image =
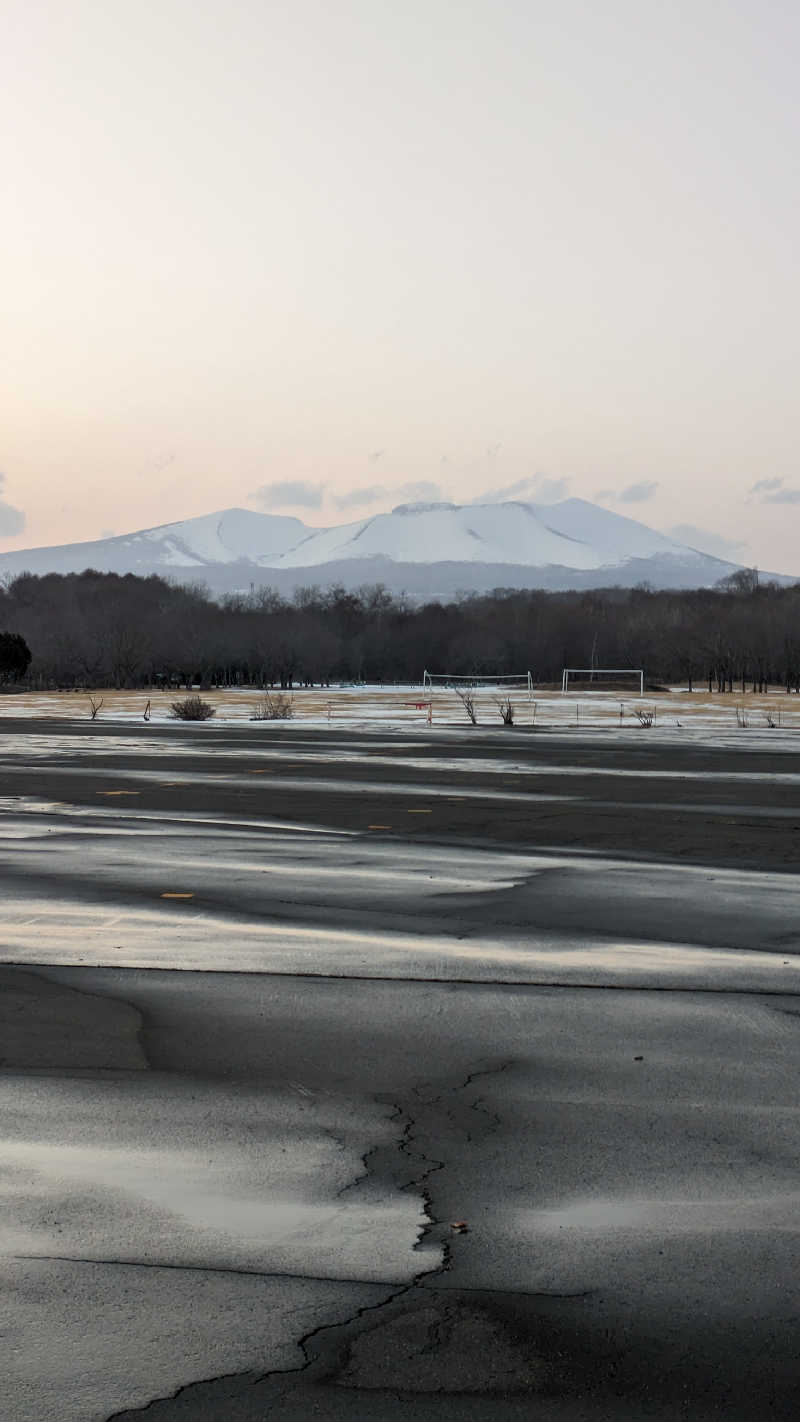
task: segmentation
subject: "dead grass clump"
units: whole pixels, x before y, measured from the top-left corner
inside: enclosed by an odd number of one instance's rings
[[[253,721],[271,721],[292,719],[294,715],[293,698],[282,693],[275,693],[265,692],[261,700],[254,710],[254,714],[249,719]]]
[[[182,701],[173,702],[171,706],[171,714],[173,718],[185,721],[206,721],[215,715],[215,708],[198,695],[185,697]]]

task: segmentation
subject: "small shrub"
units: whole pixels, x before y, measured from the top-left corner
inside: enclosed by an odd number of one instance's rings
[[[90,719],[95,721],[104,703],[104,699],[101,697],[98,702],[91,694],[89,698],[90,706]]]
[[[634,708],[634,712],[641,727],[646,728],[652,727],[655,718],[655,714],[653,710],[638,708]]]
[[[454,688],[461,702],[465,712],[471,724],[477,725],[477,717],[474,700],[473,696],[468,692]]]
[[[260,702],[255,709],[254,714],[250,717],[250,721],[268,721],[292,719],[294,714],[293,699],[285,694],[265,692]],[[330,703],[328,703],[329,709],[328,719],[330,719]]]
[[[214,716],[215,708],[197,695],[185,697],[182,701],[173,702],[171,708],[171,714],[173,718],[188,721],[204,721]]]
[[[513,726],[514,722],[514,706],[509,698],[496,702],[503,723],[508,726]]]

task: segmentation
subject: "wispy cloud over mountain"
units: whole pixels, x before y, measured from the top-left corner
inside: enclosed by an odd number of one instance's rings
[[[660,486],[659,481],[639,481],[626,486],[620,490],[607,489],[598,491],[595,496],[600,502],[641,503],[646,502],[654,497]]]
[[[297,507],[318,508],[323,504],[324,485],[300,480],[289,480],[263,484],[250,495],[251,500],[265,508]]]
[[[413,481],[394,486],[382,485],[378,484],[353,488],[343,494],[332,496],[332,503],[340,510],[366,508],[379,503],[394,503],[400,501],[421,501],[436,502],[446,500],[446,495],[439,484],[429,481]]]
[[[784,477],[772,477],[758,480],[750,487],[749,494],[760,502],[768,504],[800,504],[800,489],[788,486]]]
[[[530,475],[506,485],[489,489],[469,501],[475,504],[498,503],[510,500],[532,501],[546,503],[557,502],[568,496],[570,481],[565,477],[552,478],[541,474]]]

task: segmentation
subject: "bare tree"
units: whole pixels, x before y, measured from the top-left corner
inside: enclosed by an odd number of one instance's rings
[[[467,716],[472,725],[477,725],[477,717],[474,700],[471,692],[454,688],[461,702]]]

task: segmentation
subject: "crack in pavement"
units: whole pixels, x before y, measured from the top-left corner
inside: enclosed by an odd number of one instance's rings
[[[262,1385],[269,1380],[283,1378],[294,1380],[324,1361],[315,1348],[325,1334],[354,1334],[363,1319],[389,1309],[400,1300],[411,1296],[422,1284],[448,1272],[452,1262],[452,1239],[445,1233],[446,1223],[436,1217],[433,1198],[428,1181],[446,1167],[446,1161],[430,1156],[422,1149],[417,1149],[418,1118],[397,1101],[391,1101],[392,1119],[404,1122],[393,1151],[410,1164],[414,1174],[396,1185],[400,1190],[419,1192],[424,1217],[413,1250],[424,1252],[435,1236],[439,1252],[439,1262],[419,1270],[401,1286],[388,1286],[389,1292],[378,1301],[363,1305],[344,1319],[317,1325],[299,1338],[296,1345],[302,1356],[302,1362],[292,1367],[271,1369],[252,1376],[251,1385]],[[423,1109],[441,1107],[457,1132],[462,1129],[456,1114],[447,1102],[467,1090],[477,1079],[507,1071],[513,1063],[505,1061],[495,1066],[478,1066],[454,1086],[443,1086],[427,1099],[422,1094],[428,1083],[411,1089]],[[244,1381],[250,1374],[224,1374],[183,1385],[167,1398],[155,1398],[142,1407],[115,1412],[107,1418],[107,1422],[145,1412],[160,1403],[175,1400],[190,1388],[237,1377]],[[370,1181],[378,1178],[378,1164],[383,1146],[373,1146],[361,1157],[362,1173],[337,1193],[341,1195],[346,1189],[362,1188]],[[483,1106],[480,1096],[466,1108],[479,1111],[487,1116],[487,1130],[498,1129],[500,1117]],[[473,1139],[470,1132],[464,1131],[466,1141]],[[390,1165],[387,1161],[387,1173],[391,1179]],[[285,1388],[278,1400],[289,1392]]]
[[[338,1275],[319,1275],[283,1270],[264,1270],[218,1265],[186,1264],[170,1262],[133,1260],[45,1254],[13,1254],[4,1257],[17,1261],[66,1263],[90,1266],[183,1272],[206,1274],[217,1274],[268,1279],[283,1279],[303,1282],[344,1284],[362,1286],[366,1283],[371,1286],[393,1288],[394,1282],[387,1280],[367,1280]]]
[[[301,1282],[342,1284],[360,1286],[366,1281],[343,1275],[323,1275],[279,1270],[269,1271],[218,1265],[184,1264],[164,1261],[147,1261],[62,1255],[21,1253],[5,1255],[8,1260],[23,1262],[64,1263],[94,1267],[123,1268],[228,1275],[269,1279],[283,1279]],[[472,1294],[500,1294],[530,1298],[555,1299],[577,1299],[589,1297],[595,1290],[584,1290],[569,1292],[515,1289],[471,1285],[463,1291]],[[390,1280],[370,1279],[369,1286],[393,1289],[396,1285]]]

